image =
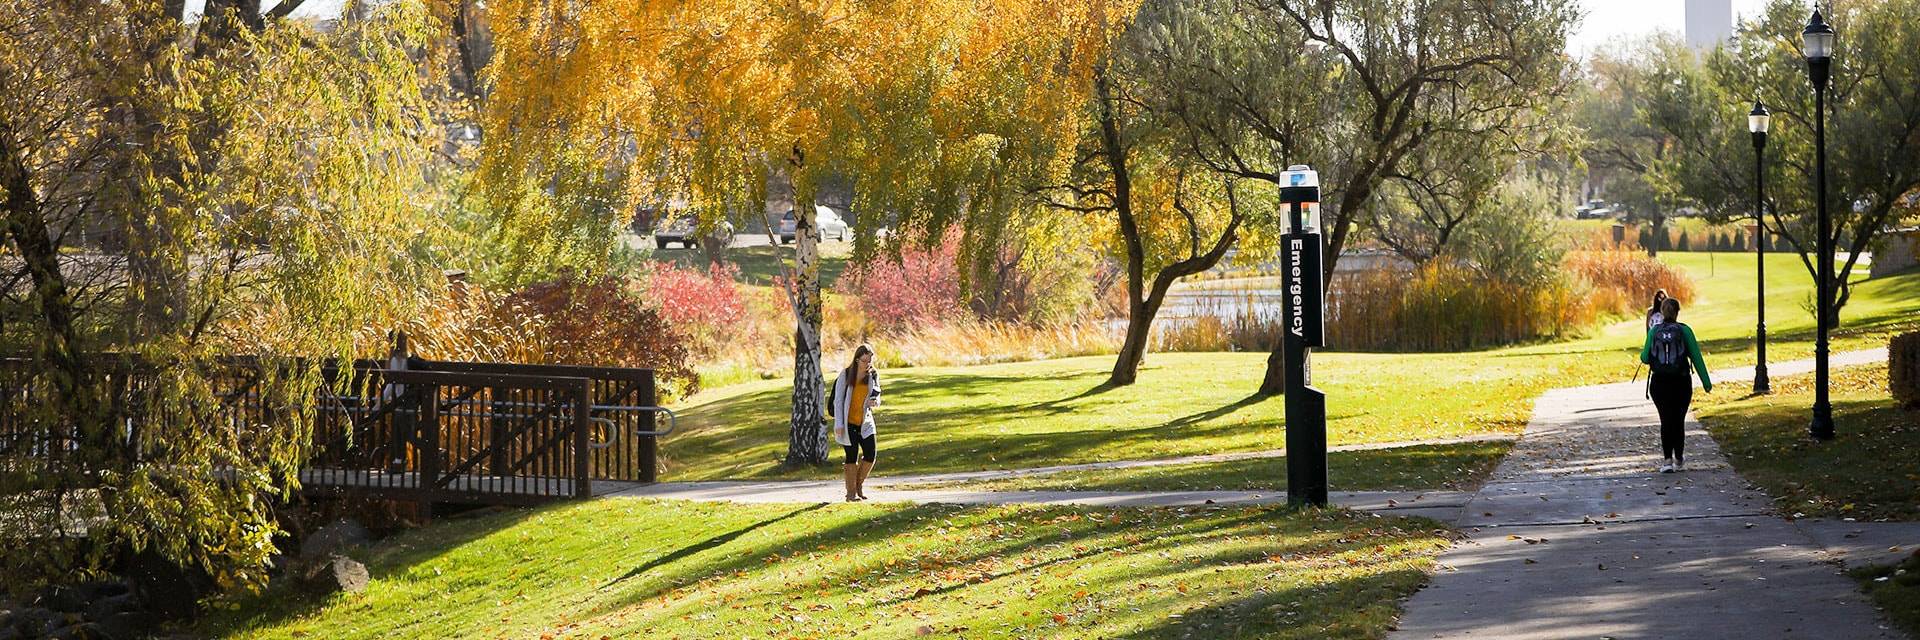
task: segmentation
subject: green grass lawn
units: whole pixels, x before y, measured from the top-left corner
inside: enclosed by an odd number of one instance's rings
[[[1696,284],[1699,299],[1682,311],[1682,320],[1692,325],[1703,342],[1703,349],[1718,354],[1739,353],[1743,364],[1751,362],[1757,299],[1754,256],[1749,253],[1666,253],[1663,259],[1685,270]],[[1884,346],[1885,336],[1896,329],[1920,329],[1920,271],[1913,270],[1877,279],[1866,279],[1866,269],[1857,267],[1851,300],[1840,312],[1839,340],[1858,338]],[[1811,310],[1815,283],[1796,254],[1769,254],[1767,258],[1767,309],[1770,359],[1785,360],[1811,358],[1815,324]]]
[[[1904,629],[1909,636],[1920,638],[1920,549],[1900,564],[1876,567],[1865,567],[1849,572],[1861,585],[1863,590],[1896,626]]]
[[[783,266],[791,262],[794,250],[791,245],[774,246],[763,245],[731,248],[727,253],[727,259],[741,269],[737,281],[743,284],[763,286],[771,285],[775,277],[783,273]],[[845,269],[852,250],[852,242],[821,242],[820,276],[823,289],[832,290]],[[677,246],[667,249],[648,249],[650,259],[671,263],[684,268],[706,269],[706,255],[698,249],[684,249]]]
[[[1142,459],[1281,448],[1284,440],[1284,399],[1253,397],[1268,357],[1260,353],[1168,353],[1151,355],[1133,386],[1101,390],[1113,361],[1107,356],[963,367],[882,370],[883,406],[877,410],[881,475],[1011,468],[1122,459]],[[1314,357],[1314,384],[1329,393],[1329,442],[1335,444],[1403,441],[1522,431],[1535,396],[1549,387],[1629,379],[1634,364],[1625,351],[1518,355],[1496,353],[1440,354],[1327,354]],[[786,449],[790,382],[770,379],[693,396],[680,415],[680,432],[662,442],[663,478],[671,480],[818,476],[839,470],[783,469],[778,464]]]
[[[1826,443],[1815,442],[1806,435],[1812,401],[1812,377],[1807,375],[1773,379],[1774,395],[1745,398],[1750,387],[1746,381],[1729,385],[1729,392],[1697,397],[1696,412],[1741,475],[1776,497],[1782,512],[1821,516],[1920,521],[1920,434],[1920,413],[1897,408],[1887,389],[1887,366],[1883,364],[1834,370],[1831,399],[1838,438]]]
[[[1328,457],[1330,484],[1340,491],[1453,489],[1470,490],[1477,487],[1511,448],[1511,442],[1497,441],[1404,447],[1387,450],[1332,452]],[[999,480],[948,485],[976,490],[1016,491],[1039,490],[1158,491],[1235,490],[1285,490],[1286,458],[1269,458],[1108,470],[1077,471]]]
[[[1402,599],[1420,586],[1451,535],[1428,519],[1384,518],[1338,510],[1290,512],[1282,508],[1188,508],[961,507],[946,505],[750,505],[607,499],[451,520],[389,539],[367,553],[373,580],[364,592],[313,599],[283,587],[216,609],[198,630],[219,638],[659,638],[1032,637],[1065,638],[1378,638],[1386,633]]]

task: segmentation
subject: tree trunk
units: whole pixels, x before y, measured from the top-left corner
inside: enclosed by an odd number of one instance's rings
[[[1285,391],[1287,369],[1285,360],[1284,349],[1277,346],[1268,358],[1266,372],[1261,385],[1257,391],[1257,395],[1264,396],[1278,395]]]
[[[74,300],[59,266],[59,249],[55,244],[22,150],[14,146],[15,133],[4,119],[0,119],[0,184],[6,194],[3,206],[5,232],[30,278],[33,305],[45,326],[42,343],[35,345],[37,355],[45,358],[55,392],[54,401],[60,408],[59,414],[70,419],[66,424],[53,425],[48,428],[68,432],[45,434],[52,440],[87,440],[88,435],[96,431],[92,417],[100,404],[84,397],[85,364],[82,360]],[[63,448],[52,447],[48,454],[57,458],[63,454]],[[65,506],[55,501],[55,512]]]
[[[1107,386],[1119,386],[1130,385],[1136,381],[1138,368],[1143,362],[1150,335],[1151,326],[1159,308],[1163,305],[1166,292],[1174,280],[1166,276],[1168,272],[1163,270],[1156,278],[1151,290],[1144,298],[1136,296],[1129,300],[1129,317],[1125,337]],[[1133,293],[1138,293],[1140,287],[1130,284]]]
[[[1649,257],[1657,258],[1661,245],[1667,241],[1665,216],[1656,209],[1652,217],[1652,242],[1645,248]]]
[[[824,422],[824,394],[821,361],[821,332],[823,308],[819,279],[818,243],[820,239],[811,190],[797,188],[794,200],[795,220],[795,266],[793,270],[791,297],[796,320],[794,347],[795,368],[789,448],[785,461],[787,465],[818,465],[827,462],[827,428]]]
[[[731,236],[722,236],[715,234],[702,234],[697,242],[709,268],[724,265],[732,240]]]

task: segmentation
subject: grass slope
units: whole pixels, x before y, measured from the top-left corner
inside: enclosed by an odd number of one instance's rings
[[[1920,412],[1903,411],[1891,400],[1887,386],[1888,368],[1883,364],[1834,370],[1831,400],[1838,438],[1825,444],[1811,440],[1806,433],[1812,402],[1812,377],[1805,375],[1774,380],[1774,395],[1746,398],[1749,386],[1741,382],[1726,392],[1696,399],[1696,412],[1741,475],[1776,497],[1782,512],[1821,516],[1920,521],[1920,444]]]
[[[363,593],[316,599],[276,590],[217,612],[200,629],[214,636],[238,638],[600,638],[829,637],[1268,638],[1376,638],[1385,634],[1402,598],[1418,588],[1450,537],[1433,522],[1332,511],[1289,512],[1276,508],[1139,509],[877,505],[746,505],[608,499],[449,521],[391,539],[369,553],[374,580]]]
[[[1333,452],[1328,455],[1330,484],[1344,491],[1451,489],[1474,489],[1511,448],[1511,443],[1499,441],[1417,446],[1380,450]],[[994,481],[953,484],[975,490],[1018,491],[1031,490],[1164,491],[1231,490],[1285,490],[1285,458],[1270,458],[1105,470],[1067,472]]]

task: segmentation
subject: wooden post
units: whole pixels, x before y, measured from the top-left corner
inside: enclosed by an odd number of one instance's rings
[[[506,476],[509,463],[507,435],[510,429],[512,409],[507,402],[508,392],[507,388],[495,386],[489,388],[491,415],[488,419],[489,431],[488,446],[490,450],[489,465],[489,474],[497,478]]]
[[[590,432],[592,413],[591,380],[581,379],[573,394],[574,464],[575,497],[587,498],[592,496],[590,481]]]
[[[440,386],[436,385],[418,385],[418,390],[421,442],[416,446],[420,451],[419,478],[418,482],[423,496],[421,507],[422,518],[431,521],[434,499],[439,493],[438,484],[442,467],[440,454],[438,402]]]

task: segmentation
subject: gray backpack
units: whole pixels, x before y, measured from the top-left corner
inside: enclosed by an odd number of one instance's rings
[[[1683,325],[1676,322],[1666,322],[1656,327],[1652,338],[1650,370],[1654,375],[1686,375],[1691,373]]]

